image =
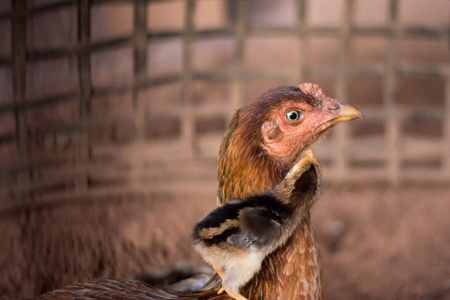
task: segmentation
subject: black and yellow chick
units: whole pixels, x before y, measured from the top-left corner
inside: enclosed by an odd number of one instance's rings
[[[191,237],[194,247],[216,271],[222,279],[222,288],[219,293],[225,291],[232,297],[238,300],[247,300],[238,290],[249,281],[260,269],[264,258],[286,243],[301,221],[305,214],[317,199],[319,194],[321,178],[321,169],[310,149],[303,158],[297,162],[282,181],[272,189],[262,194],[256,195],[241,199],[235,199],[215,209],[195,226]]]

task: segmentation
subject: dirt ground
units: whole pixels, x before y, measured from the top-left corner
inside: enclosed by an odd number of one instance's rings
[[[359,188],[326,189],[322,198],[313,209],[313,219],[320,243],[325,277],[325,295],[327,299],[450,299],[450,188],[436,188],[412,187],[397,189],[375,187]]]
[[[214,192],[210,194],[177,196],[155,195],[128,196],[100,199],[21,213],[0,218],[2,242],[0,249],[0,295],[13,298],[30,297],[66,284],[69,277],[85,280],[94,273],[96,278],[129,278],[166,269],[181,261],[191,261],[200,266],[204,264],[189,245],[188,236],[193,224],[215,206]],[[334,187],[325,185],[321,199],[312,209],[312,220],[318,236],[323,263],[326,299],[450,299],[450,187],[406,187],[395,189],[377,186],[355,187]]]

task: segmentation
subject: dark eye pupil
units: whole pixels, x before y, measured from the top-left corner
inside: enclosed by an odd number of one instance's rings
[[[297,121],[300,117],[300,112],[296,111],[290,111],[286,113],[286,116],[289,121]]]

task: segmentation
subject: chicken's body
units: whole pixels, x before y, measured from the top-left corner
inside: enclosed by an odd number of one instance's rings
[[[243,198],[269,190],[278,184],[299,159],[302,152],[316,141],[325,131],[336,123],[362,117],[361,113],[352,107],[339,104],[336,100],[326,97],[316,85],[303,84],[298,87],[283,87],[270,90],[238,111],[234,116],[222,142],[219,154],[218,177],[218,201],[220,205],[234,198]],[[322,299],[321,267],[317,242],[311,225],[309,213],[307,213],[286,244],[267,257],[263,262],[261,270],[239,292],[249,299],[284,299],[288,300],[301,299]],[[229,299],[228,295],[215,295],[220,288],[217,282],[203,291],[179,293],[174,292],[146,293],[147,299]],[[90,291],[80,283],[79,289],[70,289],[65,292],[81,297]],[[123,295],[135,296],[134,286],[130,285],[128,291],[126,287],[121,288],[119,298]],[[109,292],[105,289],[98,298],[104,297]],[[44,296],[39,299],[58,299]],[[90,299],[97,299],[89,294]]]

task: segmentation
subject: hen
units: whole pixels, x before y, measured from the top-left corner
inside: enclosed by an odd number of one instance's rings
[[[334,125],[341,122],[363,117],[359,111],[350,105],[342,105],[337,101],[326,96],[317,85],[306,83],[295,87],[280,87],[268,91],[236,112],[225,135],[219,152],[218,179],[218,203],[222,204],[234,199],[262,193],[277,185],[300,158],[303,152]],[[309,213],[306,213],[301,222],[286,244],[267,257],[263,262],[261,270],[239,291],[247,299],[322,299],[321,267],[317,243],[311,225]],[[158,290],[140,283],[131,281],[116,281],[101,280],[78,284],[62,290],[58,290],[42,296],[38,299],[68,299],[76,297],[91,299],[107,298],[188,299],[226,299],[226,295],[216,295],[220,288],[219,281],[215,281],[204,290],[192,292],[178,292]]]
[[[307,83],[294,87],[281,87],[270,90],[245,106],[234,115],[219,151],[219,178],[218,201],[222,204],[230,199],[260,193],[271,188],[281,181],[303,152],[334,125],[340,122],[363,117],[360,111],[349,105],[342,105],[337,101],[326,96],[317,85]],[[265,259],[261,270],[240,292],[249,299],[321,299],[322,295],[321,267],[317,243],[311,224],[308,212],[299,226],[287,243]]]

